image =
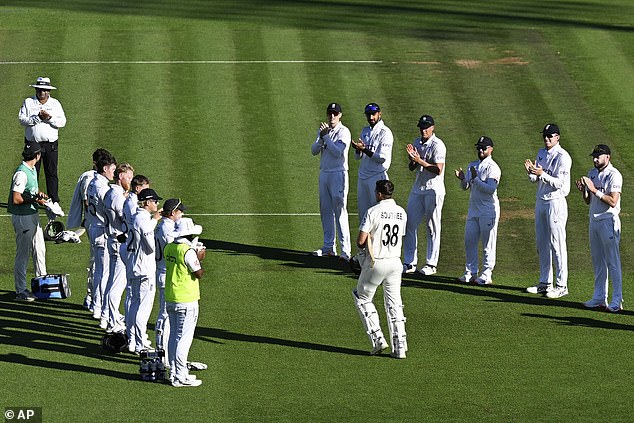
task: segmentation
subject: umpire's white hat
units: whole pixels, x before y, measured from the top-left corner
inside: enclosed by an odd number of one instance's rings
[[[37,89],[50,90],[54,90],[57,88],[51,85],[51,83],[50,78],[46,77],[38,77],[35,84],[30,84],[30,87],[36,88]]]

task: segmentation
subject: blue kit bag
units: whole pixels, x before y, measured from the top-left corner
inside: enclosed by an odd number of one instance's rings
[[[64,299],[71,296],[71,291],[68,283],[67,274],[49,274],[44,276],[33,278],[31,281],[31,290],[34,296],[39,299]]]

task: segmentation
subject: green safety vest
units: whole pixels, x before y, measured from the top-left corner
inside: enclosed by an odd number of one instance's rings
[[[188,244],[170,243],[165,246],[164,250],[166,269],[165,292],[165,298],[166,302],[183,303],[196,301],[200,299],[199,282],[195,275],[191,272],[185,261],[185,253],[191,248]]]
[[[7,209],[10,214],[17,215],[27,215],[36,214],[38,211],[38,207],[37,203],[25,203],[18,205],[13,204],[13,192],[11,189],[7,204]],[[16,170],[16,174],[19,171],[23,171],[27,176],[27,181],[24,193],[29,193],[34,197],[39,191],[36,169],[30,169],[23,161]]]

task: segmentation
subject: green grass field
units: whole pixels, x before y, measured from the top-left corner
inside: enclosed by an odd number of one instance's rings
[[[209,364],[200,389],[178,389],[139,381],[137,359],[131,355],[108,355],[101,351],[98,324],[81,308],[89,244],[46,244],[49,273],[69,273],[74,295],[65,301],[22,303],[13,301],[13,228],[5,210],[0,211],[0,362],[0,407],[42,407],[44,422],[133,421],[352,421],[631,421],[634,386],[632,286],[634,250],[631,183],[634,172],[634,92],[634,5],[628,0],[589,1],[518,0],[363,3],[359,1],[161,1],[63,0],[47,3],[7,0],[0,5],[0,120],[4,150],[0,158],[0,184],[8,194],[12,172],[19,163],[24,134],[16,115],[36,76],[50,76],[69,120],[60,134],[60,191],[63,205],[69,204],[77,177],[91,165],[91,151],[103,146],[147,176],[162,197],[181,197],[204,232],[207,253],[198,327],[189,357]],[[396,199],[404,208],[412,181],[404,146],[419,134],[415,124],[422,113],[432,114],[448,152],[439,274],[425,279],[418,275],[404,277],[403,292],[410,350],[406,360],[367,356],[369,346],[349,293],[357,280],[338,261],[311,257],[307,252],[321,246],[317,185],[319,163],[309,149],[328,102],[342,103],[345,123],[356,138],[365,124],[362,107],[371,100],[380,104],[396,139],[390,177],[396,185]],[[533,216],[536,187],[528,182],[522,163],[541,147],[540,129],[551,120],[562,128],[562,144],[573,157],[573,177],[582,176],[592,165],[589,153],[597,142],[612,146],[612,161],[624,176],[621,218],[625,311],[618,315],[585,310],[581,303],[592,296],[593,278],[587,236],[587,208],[576,190],[568,198],[569,295],[554,301],[524,293],[538,278]],[[473,144],[481,134],[495,140],[494,156],[503,171],[499,193],[502,208],[494,286],[487,289],[456,284],[464,265],[463,233],[468,199],[451,172],[475,158]],[[356,161],[350,160],[350,227],[356,235]]]

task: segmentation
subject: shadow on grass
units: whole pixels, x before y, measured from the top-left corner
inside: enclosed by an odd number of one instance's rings
[[[0,291],[0,317],[3,323],[0,327],[0,345],[7,345],[56,353],[82,356],[112,363],[136,363],[139,359],[131,355],[105,353],[101,347],[102,333],[88,311],[79,305],[59,300],[24,302],[15,301],[15,292]],[[100,367],[93,367],[68,363],[56,362],[53,353],[50,360],[41,360],[16,353],[0,355],[0,362],[5,362],[98,374],[127,379],[139,378],[135,373],[128,374]]]
[[[560,299],[549,299],[544,296],[526,293],[524,288],[499,285],[480,286],[474,285],[470,285],[458,282],[456,278],[441,276],[425,276],[416,274],[414,275],[404,275],[402,286],[406,288],[431,289],[431,290],[452,292],[460,294],[484,297],[488,297],[496,301],[540,306],[559,307],[583,310],[592,313],[598,312],[596,310],[588,309],[580,302],[572,302],[565,299],[565,297]],[[634,311],[620,311],[620,315],[634,315]]]
[[[212,250],[216,252],[225,253],[231,255],[249,255],[258,257],[262,259],[281,261],[280,266],[285,266],[293,268],[327,270],[333,270],[350,277],[356,278],[350,268],[348,263],[340,260],[336,257],[317,257],[305,251],[301,251],[279,248],[252,245],[226,241],[217,240],[201,239],[208,251]]]
[[[606,321],[583,317],[567,316],[552,316],[540,314],[528,313],[523,313],[522,316],[551,320],[551,321],[560,325],[568,326],[583,327],[617,330],[634,331],[634,326],[620,323]],[[594,312],[601,313],[598,310]]]
[[[455,2],[414,2],[407,0],[368,4],[363,2],[344,0],[335,1],[317,0],[219,0],[212,2],[197,0],[184,0],[176,2],[166,0],[129,2],[96,0],[72,0],[53,2],[43,2],[32,0],[5,0],[5,6],[33,7],[38,9],[63,10],[120,15],[132,15],[215,20],[232,22],[265,24],[283,27],[310,28],[346,31],[371,31],[379,34],[391,31],[414,31],[427,38],[435,39],[463,37],[467,39],[473,34],[480,35],[487,29],[493,35],[496,29],[507,27],[513,22],[531,26],[540,25],[605,29],[631,32],[632,28],[627,20],[613,22],[612,13],[606,13],[606,8],[598,2],[548,2],[549,14],[535,13],[535,3],[529,0],[515,0],[508,5],[492,8],[489,2],[483,0],[470,2],[461,7]],[[632,9],[621,7],[619,16],[629,16]],[[420,25],[422,15],[427,25]]]
[[[362,356],[369,356],[368,351],[354,349],[329,345],[285,339],[263,336],[243,334],[215,328],[209,328],[197,326],[196,331],[195,338],[204,341],[218,343],[217,339],[221,339],[234,341],[274,345],[333,353]]]

